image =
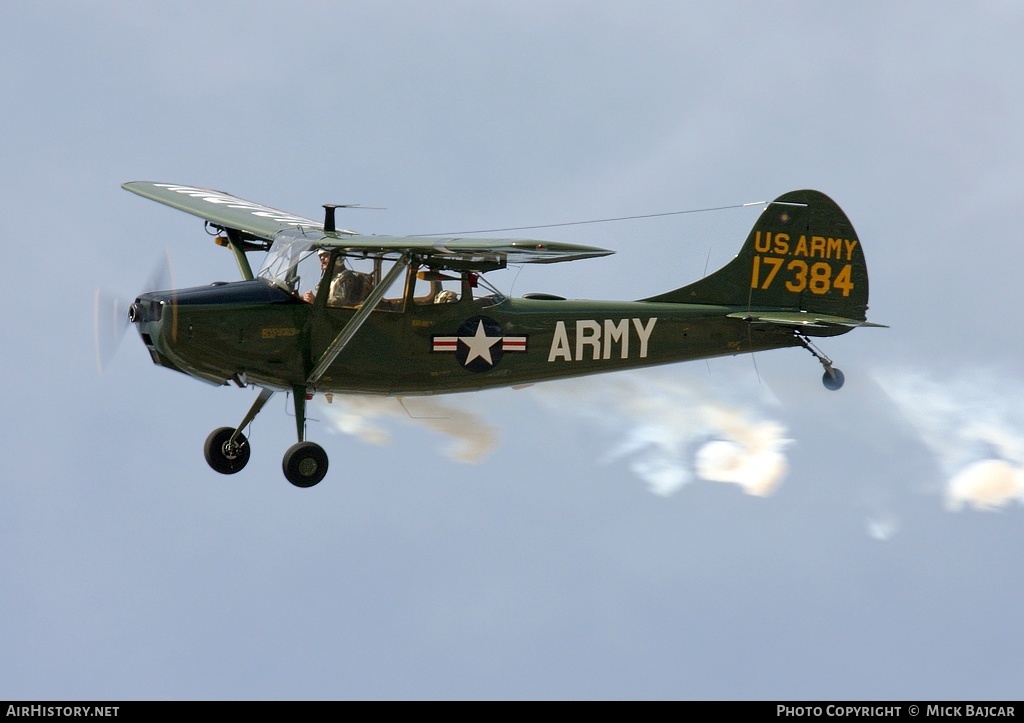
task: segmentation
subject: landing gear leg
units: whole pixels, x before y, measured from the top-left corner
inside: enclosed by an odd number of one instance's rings
[[[802,346],[806,349],[821,363],[825,370],[822,379],[822,383],[828,389],[834,391],[839,389],[843,386],[845,379],[843,372],[839,369],[833,366],[832,360],[825,355],[812,344],[807,336],[800,334],[796,334]]]
[[[287,450],[282,463],[283,472],[287,480],[297,487],[306,488],[314,486],[325,477],[328,467],[327,453],[316,443],[304,441],[305,425],[306,387],[295,386],[293,390],[298,442]]]
[[[224,427],[214,430],[208,437],[204,446],[204,455],[209,465],[216,471],[222,474],[234,474],[245,467],[249,459],[251,450],[247,439],[241,431],[248,425],[273,394],[273,390],[263,388],[259,396],[237,428]]]

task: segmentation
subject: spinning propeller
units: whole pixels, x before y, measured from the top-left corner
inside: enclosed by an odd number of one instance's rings
[[[96,359],[99,372],[102,373],[115,354],[130,323],[129,314],[131,303],[122,297],[97,288],[94,299],[94,337],[96,349]],[[169,252],[165,251],[152,270],[141,293],[173,289],[173,277]]]

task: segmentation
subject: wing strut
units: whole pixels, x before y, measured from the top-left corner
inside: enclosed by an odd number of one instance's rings
[[[396,280],[409,267],[410,259],[409,254],[404,254],[374,288],[360,307],[327,348],[306,380],[307,387],[315,387],[331,364],[346,346]]]
[[[240,271],[244,280],[254,280],[253,272],[245,253],[244,241],[241,232],[230,228],[226,228],[225,232],[228,238],[230,248],[234,254]]]

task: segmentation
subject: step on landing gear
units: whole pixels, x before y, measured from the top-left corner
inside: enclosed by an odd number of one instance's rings
[[[800,334],[796,334],[802,346],[806,349],[821,363],[825,370],[822,378],[822,382],[825,387],[832,391],[838,390],[843,386],[845,379],[843,372],[839,369],[833,366],[832,360],[825,355],[813,345],[807,336]]]

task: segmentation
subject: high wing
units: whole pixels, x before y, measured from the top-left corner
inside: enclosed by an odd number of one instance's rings
[[[321,223],[239,198],[219,191],[186,185],[146,182],[130,182],[122,184],[122,188],[147,198],[207,220],[212,224],[241,231],[271,242],[281,230],[298,227],[323,230]]]
[[[613,251],[597,247],[566,243],[514,238],[489,238],[368,236],[363,235],[345,236],[338,238],[325,234],[316,244],[323,248],[340,248],[348,254],[374,257],[408,253],[419,257],[430,265],[454,269],[460,268],[486,270],[510,264],[531,263],[550,263],[600,257],[610,255]]]
[[[144,197],[197,216],[216,226],[236,230],[266,241],[274,241],[279,235],[299,237],[321,248],[341,249],[347,254],[369,257],[397,256],[412,254],[437,267],[487,270],[522,263],[552,263],[605,256],[615,252],[603,248],[574,244],[524,239],[406,237],[361,235],[347,230],[324,231],[323,223],[241,199],[223,192],[187,185],[146,182],[127,182],[122,188]]]

